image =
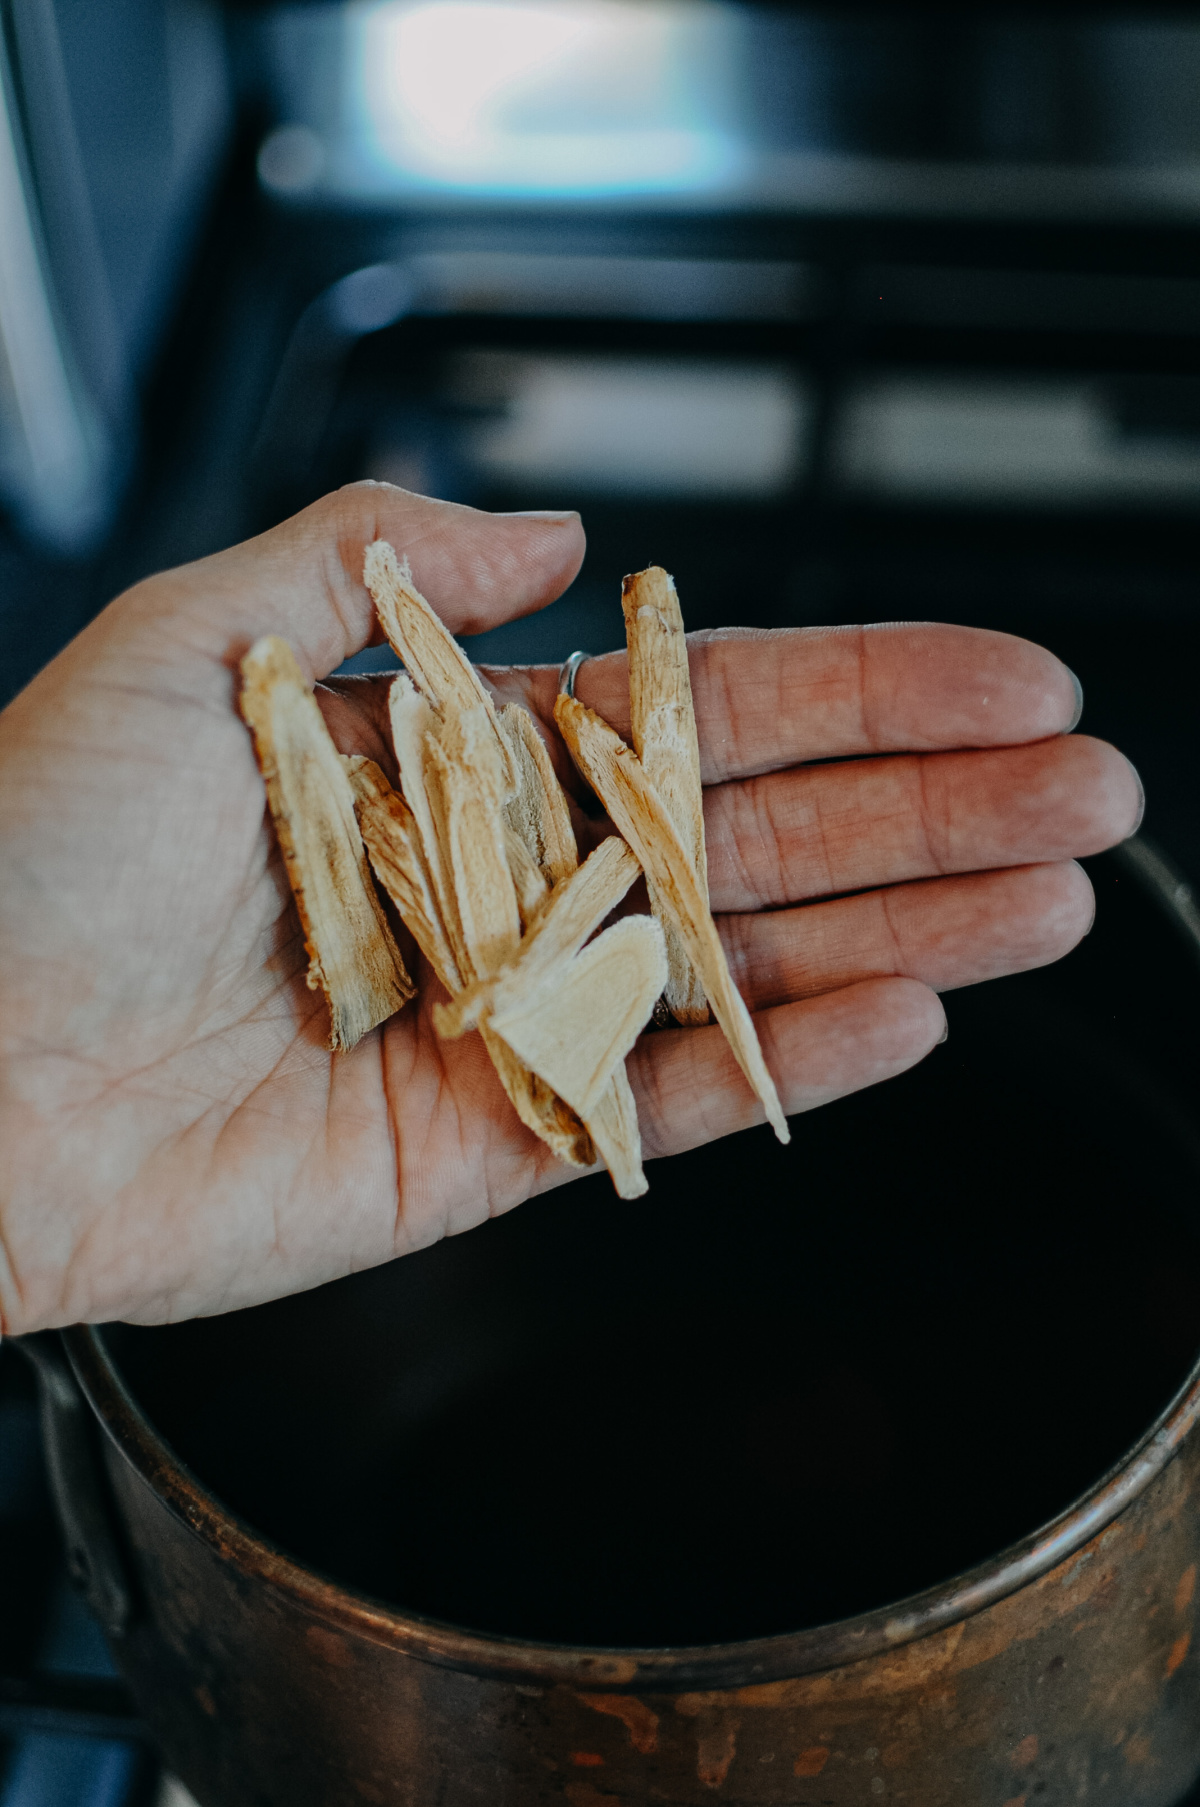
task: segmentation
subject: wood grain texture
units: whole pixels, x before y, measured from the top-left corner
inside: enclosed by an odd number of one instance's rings
[[[630,848],[616,835],[602,841],[582,866],[556,886],[535,925],[524,935],[513,957],[488,980],[468,987],[449,1005],[437,1006],[435,1023],[441,1035],[451,1039],[474,1027],[486,1009],[504,1010],[570,961],[626,894],[642,870]]]
[[[359,755],[345,761],[351,783],[359,825],[376,876],[444,987],[455,993],[464,982],[444,931],[415,816],[402,796],[391,787],[378,764]]]
[[[492,699],[475,670],[439,617],[413,584],[406,560],[402,562],[388,541],[378,540],[367,547],[364,556],[364,580],[387,638],[425,699],[440,714],[482,707],[488,719],[507,794],[512,788],[506,741],[501,736]]]
[[[403,1005],[415,992],[374,886],[356,817],[351,783],[314,697],[286,641],[272,635],[257,641],[241,662],[240,708],[252,734],[272,816],[309,954],[308,987],[324,992],[330,1008],[329,1048],[346,1051]]]
[[[577,868],[578,852],[567,801],[537,727],[526,710],[518,704],[508,704],[498,713],[498,726],[508,746],[516,787],[506,806],[507,819],[540,870],[548,886],[553,886]]]
[[[773,1081],[763,1058],[752,1019],[731,977],[717,929],[695,875],[692,860],[634,750],[625,744],[608,724],[576,699],[560,696],[554,709],[558,725],[579,766],[602,801],[615,826],[632,848],[665,908],[674,918],[689,956],[701,977],[708,1000],[750,1085],[759,1098],[780,1142],[791,1138]]]
[[[622,602],[627,637],[633,745],[691,861],[697,885],[707,907],[708,890],[700,759],[683,620],[673,580],[661,567],[652,567],[623,579]],[[651,881],[651,907],[664,925],[669,972],[663,998],[675,1019],[682,1024],[706,1023],[710,1013],[701,980],[670,910],[664,908]]]
[[[569,955],[562,962],[560,983],[586,1004],[591,1017],[578,1020],[570,1037],[555,1029],[553,998],[531,999],[534,966],[519,968],[519,951],[538,931],[558,889],[577,871],[578,855],[567,802],[533,719],[515,703],[497,714],[489,693],[390,545],[379,540],[365,550],[364,577],[385,632],[407,669],[392,684],[389,709],[402,795],[389,797],[379,768],[356,767],[359,808],[375,871],[450,995],[450,1005],[435,1005],[435,1024],[478,1028],[517,1115],[566,1163],[591,1166],[597,1151],[585,1121],[552,1082],[553,1067],[597,1115],[618,1189],[644,1190],[636,1115],[617,1045],[622,1045],[662,940],[647,940],[648,920],[575,970]],[[538,1049],[542,1071],[536,1071],[494,1021],[494,981],[504,972],[513,1037]],[[610,902],[577,940],[575,955],[612,906]],[[625,853],[623,894],[638,870],[631,854]],[[606,960],[610,962],[607,995],[598,975]],[[589,872],[582,895],[597,881]]]
[[[541,984],[529,986],[490,1013],[491,1027],[586,1121],[599,1106],[617,1066],[621,1065],[650,1017],[665,980],[666,964],[661,930],[650,916],[632,915],[606,929],[582,951],[563,958],[546,973]]]

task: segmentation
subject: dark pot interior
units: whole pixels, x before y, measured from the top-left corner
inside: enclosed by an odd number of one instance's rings
[[[1195,1126],[1200,969],[1178,926],[1118,858],[1093,862],[1099,920],[1084,947],[1059,966],[950,997],[950,1040],[909,1076],[796,1120],[788,1151],[760,1130],[652,1168],[649,1198],[622,1204],[599,1176],[392,1266],[255,1310],[161,1330],[110,1326],[105,1339],[135,1393],[178,1454],[219,1498],[289,1553],[358,1591],[472,1629],[556,1641],[632,1646],[713,1642],[784,1632],[879,1607],[981,1561],[1053,1516],[1122,1456],[1182,1381],[1200,1345],[1200,1134]]]

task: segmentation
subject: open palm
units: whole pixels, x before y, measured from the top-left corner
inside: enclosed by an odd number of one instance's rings
[[[420,970],[421,998],[346,1055],[325,1052],[325,1005],[302,983],[306,959],[236,697],[237,660],[260,633],[284,634],[316,680],[367,644],[375,626],[361,574],[364,545],[383,536],[410,558],[416,582],[455,632],[476,632],[551,601],[578,570],[584,539],[575,516],[491,516],[367,483],[340,492],[254,542],[145,582],[118,599],[0,716],[0,1330],[118,1317],[152,1322],[246,1305],[391,1258],[473,1225],[570,1176],[512,1113],[477,1036],[440,1043],[429,1016],[438,986]],[[1046,651],[996,633],[927,625],[695,636],[690,658],[705,777],[710,889],[735,976],[751,1007],[786,1110],[794,1113],[892,1075],[921,1059],[945,1029],[936,991],[1046,962],[1068,951],[1092,920],[1091,888],[1073,860],[1130,834],[1142,807],[1136,774],[1118,752],[1068,731],[1078,712],[1072,676]],[[759,1109],[716,1027],[644,1035],[629,1063],[648,1157],[685,1148],[758,1121]],[[339,746],[385,758],[383,683],[349,679],[320,694]],[[586,664],[578,694],[625,732],[629,724],[623,654]],[[526,701],[552,742],[553,671],[529,667],[488,673],[500,697]]]

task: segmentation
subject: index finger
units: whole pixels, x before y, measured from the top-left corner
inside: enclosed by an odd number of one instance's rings
[[[1071,731],[1082,711],[1082,692],[1072,672],[1046,648],[997,631],[935,623],[899,623],[862,627],[716,630],[689,635],[689,662],[705,784],[752,776],[808,760],[890,752],[943,750],[1020,744]],[[579,697],[628,738],[630,726],[626,653],[622,651],[590,659],[580,668],[576,688]],[[547,717],[552,711],[558,673],[549,667],[529,673],[539,710]]]

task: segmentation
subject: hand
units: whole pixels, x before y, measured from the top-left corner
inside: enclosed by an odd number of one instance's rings
[[[0,1328],[9,1332],[116,1316],[146,1323],[222,1311],[314,1285],[460,1232],[571,1176],[516,1120],[477,1036],[442,1044],[430,1025],[436,983],[420,970],[421,998],[344,1056],[324,1052],[325,1003],[303,986],[305,955],[236,697],[237,660],[260,633],[284,634],[317,680],[370,640],[374,617],[360,578],[364,545],[382,535],[410,557],[416,581],[454,631],[473,633],[551,601],[579,569],[584,539],[576,516],[494,517],[369,483],[339,492],[252,543],[147,581],[114,601],[0,717]],[[1127,837],[1141,816],[1137,774],[1113,748],[1066,733],[1078,715],[1072,676],[1050,653],[999,633],[924,626],[696,635],[690,653],[706,784],[712,903],[787,1111],[798,1112],[895,1074],[923,1058],[945,1030],[938,991],[1057,959],[1088,929],[1094,905],[1086,876],[1070,861]],[[683,1149],[758,1121],[760,1113],[717,1027],[647,1034],[629,1062],[648,1157]],[[319,694],[341,749],[381,755],[385,681],[347,680]],[[622,730],[629,726],[623,653],[585,664],[578,693]],[[528,701],[550,737],[555,672],[535,667],[488,673],[499,694]]]

